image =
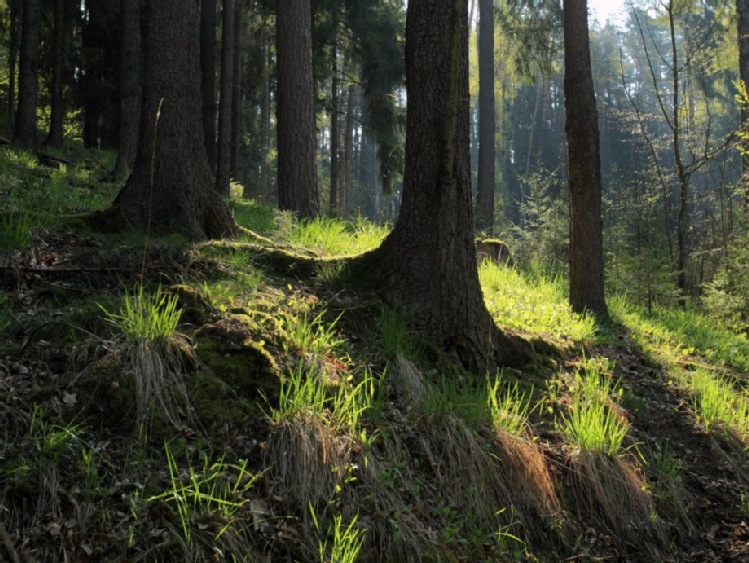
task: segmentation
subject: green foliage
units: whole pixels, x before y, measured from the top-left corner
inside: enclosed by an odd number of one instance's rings
[[[31,214],[26,211],[10,211],[0,214],[0,250],[25,250],[31,245],[32,237],[32,229],[33,223]]]
[[[617,391],[609,374],[600,370],[600,366],[587,361],[584,372],[578,372],[575,377],[576,384],[570,387],[570,403],[568,413],[562,417],[558,424],[568,441],[582,451],[602,453],[612,456],[619,455],[629,427],[627,423],[620,419],[610,403],[610,396]]]
[[[438,418],[450,415],[455,415],[462,419],[472,428],[476,428],[482,423],[486,421],[487,413],[487,408],[490,403],[488,395],[490,390],[483,380],[470,378],[462,379],[449,375],[443,375],[431,384],[427,386],[420,407],[425,416],[432,418]]]
[[[230,200],[229,207],[237,223],[246,228],[259,234],[267,236],[272,235],[277,229],[277,210],[253,200],[235,199]]]
[[[492,382],[487,382],[488,388],[488,404],[493,427],[497,430],[502,430],[518,436],[524,434],[528,429],[528,416],[532,411],[531,404],[532,390],[526,393],[520,389],[517,382],[512,385],[503,385],[499,376]]]
[[[400,354],[412,361],[416,361],[420,354],[419,346],[402,316],[390,308],[385,308],[382,312],[381,324],[382,330],[382,340],[384,352],[391,359],[396,357]]]
[[[162,493],[145,499],[147,503],[175,503],[185,541],[189,544],[193,541],[193,527],[197,527],[197,521],[208,516],[221,524],[215,533],[215,540],[226,534],[231,534],[232,529],[245,527],[246,509],[250,501],[247,497],[248,492],[255,484],[262,474],[249,472],[247,460],[241,460],[235,464],[230,464],[221,459],[212,463],[206,454],[202,454],[202,467],[197,470],[188,462],[186,471],[181,470],[168,444],[164,443],[164,447],[169,475],[170,488]]]
[[[289,339],[302,353],[317,356],[328,354],[346,342],[339,335],[336,326],[341,316],[328,325],[325,321],[326,311],[322,310],[313,317],[309,311],[297,312],[290,312],[283,316],[282,325]]]
[[[359,217],[356,222],[352,223],[338,219],[324,217],[309,221],[294,221],[288,236],[288,242],[313,251],[322,256],[339,256],[359,254],[377,247],[382,242],[388,231],[387,227],[379,226]]]
[[[704,304],[709,313],[715,318],[722,322],[726,328],[737,331],[749,336],[749,230],[744,230],[736,235],[726,249],[726,254],[723,266],[716,274],[713,280],[705,286]]]
[[[589,340],[595,338],[595,323],[592,317],[579,315],[573,312],[568,303],[566,284],[560,276],[547,276],[541,273],[526,273],[485,260],[479,267],[479,275],[487,307],[499,326],[503,326],[557,339]]]
[[[689,375],[684,373],[684,377],[691,392],[696,395],[695,407],[698,414],[704,422],[706,428],[710,429],[717,424],[734,430],[740,437],[745,438],[749,437],[749,396],[745,390],[737,391],[731,382],[704,369],[698,368]]]
[[[334,384],[329,383],[324,372],[319,369],[309,369],[302,365],[290,370],[280,389],[278,406],[270,406],[266,414],[274,424],[279,424],[285,420],[306,420],[310,415],[324,421],[334,428],[354,433],[359,428],[362,416],[373,404],[377,395],[375,380],[367,372],[359,383],[355,383],[350,379]]]
[[[145,293],[142,285],[138,285],[132,293],[128,292],[125,293],[122,307],[118,313],[112,313],[103,308],[106,317],[117,326],[127,340],[135,344],[148,344],[155,343],[172,336],[175,332],[180,320],[181,310],[177,308],[177,298],[166,294],[160,286],[151,294]]]
[[[342,524],[342,515],[337,515],[328,528],[326,536],[318,539],[318,552],[320,563],[352,563],[356,561],[366,535],[366,530],[357,526],[358,516],[356,514],[345,528]],[[318,536],[324,536],[314,508],[310,502],[309,509],[313,523]],[[328,551],[329,542],[331,545]]]

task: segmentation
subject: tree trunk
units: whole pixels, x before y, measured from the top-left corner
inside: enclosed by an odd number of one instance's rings
[[[234,28],[235,0],[223,0],[222,13],[222,43],[221,66],[221,85],[219,115],[219,125],[217,159],[217,189],[223,197],[228,198],[230,190],[231,146],[233,86],[234,82]]]
[[[517,362],[521,355],[519,346],[498,330],[484,304],[476,267],[470,175],[467,10],[467,0],[409,0],[407,10],[406,43],[406,79],[408,106],[406,128],[406,157],[401,211],[393,230],[379,248],[363,256],[353,267],[356,275],[377,290],[390,305],[402,311],[414,329],[425,331],[443,349],[455,353],[467,369],[481,375],[501,362]]]
[[[239,168],[239,160],[241,140],[242,124],[242,93],[241,82],[242,78],[241,74],[242,46],[242,0],[235,0],[234,31],[233,68],[232,106],[231,133],[230,168],[230,176],[236,179],[240,179]]]
[[[337,59],[338,55],[337,36],[333,43],[332,56],[331,104],[330,118],[331,122],[330,159],[330,190],[329,213],[332,217],[339,213],[338,198],[339,162],[339,127],[338,108],[339,102],[338,87],[338,68]]]
[[[206,154],[200,117],[201,111],[198,27],[199,17],[197,2],[174,2],[170,0],[152,0],[147,5],[146,49],[139,145],[133,172],[114,204],[125,221],[137,227],[161,233],[182,233],[194,239],[222,237],[234,233],[234,223],[225,205],[215,189],[215,181]]]
[[[45,145],[56,148],[61,148],[63,144],[63,120],[64,116],[63,99],[63,75],[64,53],[65,21],[65,0],[54,0],[53,29],[53,47],[50,126]]]
[[[568,175],[570,198],[570,302],[574,310],[581,313],[588,310],[600,320],[609,318],[604,297],[604,269],[602,235],[600,155],[598,123],[591,67],[586,0],[564,0],[564,52],[565,70],[564,83],[566,118],[566,131],[568,143]]]
[[[478,145],[477,208],[477,228],[491,233],[494,223],[495,127],[494,64],[494,7],[493,0],[479,0],[479,25],[478,46],[479,64]]]
[[[749,0],[736,0],[738,42],[739,60],[739,72],[741,81],[743,82],[744,92],[749,97],[747,90],[749,86]],[[742,172],[744,176],[749,170],[749,145],[746,140],[742,140]],[[742,128],[746,133],[749,129],[749,108],[745,103],[741,103],[741,122]],[[745,185],[743,197],[744,197],[744,205],[749,209],[749,186],[745,177],[744,181]],[[743,101],[748,103],[749,99]]]
[[[315,163],[315,127],[314,88],[312,72],[311,17],[310,0],[276,0],[277,91],[278,181],[279,208],[293,211],[301,218],[316,218],[319,212],[318,191]]]
[[[345,131],[344,161],[343,172],[344,179],[341,186],[341,196],[340,207],[343,217],[348,219],[350,211],[349,203],[352,191],[354,174],[353,172],[354,150],[354,131],[355,111],[357,103],[357,88],[354,83],[350,83],[348,89],[347,112],[346,116]]]
[[[260,129],[260,167],[261,165],[260,177],[262,198],[265,203],[269,202],[271,194],[271,164],[270,160],[271,138],[271,90],[270,86],[271,64],[271,59],[270,55],[271,47],[271,38],[268,32],[268,26],[267,21],[263,23],[262,40],[262,55],[263,59],[262,68],[262,90],[260,104],[260,118],[261,122]]]
[[[216,170],[217,109],[215,88],[216,76],[216,40],[217,18],[217,0],[202,0],[201,4],[200,37],[200,56],[203,132],[208,160],[212,170]]]
[[[114,171],[115,177],[119,179],[126,179],[132,170],[137,153],[140,112],[141,79],[140,74],[140,0],[121,0],[120,4],[121,38],[120,69],[120,122],[118,155]]]
[[[9,48],[8,53],[9,85],[7,103],[7,116],[9,124],[13,124],[15,115],[16,85],[16,75],[19,45],[18,29],[19,25],[19,18],[22,8],[20,0],[11,0],[9,3],[10,15]]]
[[[20,149],[34,151],[37,146],[37,119],[38,89],[39,39],[41,4],[40,0],[24,0],[19,69],[19,100],[14,133],[13,146]]]

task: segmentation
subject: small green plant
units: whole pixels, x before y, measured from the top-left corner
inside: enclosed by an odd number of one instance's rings
[[[190,417],[191,410],[183,376],[185,366],[191,362],[193,352],[187,340],[176,331],[181,315],[176,296],[169,296],[159,287],[151,294],[145,292],[142,285],[138,285],[134,291],[125,293],[123,304],[119,312],[113,314],[102,307],[107,319],[120,331],[124,344],[126,363],[135,375],[136,422],[141,431],[157,409],[175,427],[180,428],[179,415],[180,411]]]
[[[432,384],[427,386],[420,407],[425,415],[429,417],[441,417],[451,414],[458,416],[470,426],[475,428],[486,419],[487,404],[489,403],[487,386],[482,380],[470,378],[462,380],[452,376],[442,376]]]
[[[382,313],[381,321],[382,339],[385,354],[390,358],[395,358],[399,353],[412,361],[417,361],[419,357],[420,353],[418,345],[403,319],[398,313],[391,309],[385,308]]]
[[[214,538],[218,539],[235,527],[241,527],[244,508],[249,502],[245,495],[254,485],[262,474],[248,471],[248,461],[242,460],[235,464],[230,464],[221,459],[211,463],[207,455],[203,455],[203,466],[197,471],[189,462],[186,471],[181,471],[169,446],[166,442],[164,446],[170,481],[170,488],[162,493],[147,498],[145,502],[173,502],[176,507],[185,541],[189,544],[193,539],[193,525],[202,517],[208,517],[222,523]]]
[[[32,221],[31,214],[25,211],[7,211],[0,214],[0,250],[25,250],[31,245],[32,237]]]
[[[360,218],[353,226],[344,220],[329,218],[320,218],[310,221],[294,221],[287,237],[289,243],[301,246],[324,256],[337,256],[358,254],[378,246],[387,234],[388,228],[370,223]]]
[[[299,313],[289,313],[282,318],[282,325],[291,341],[304,353],[318,356],[329,352],[337,348],[346,341],[339,336],[336,326],[340,318],[340,314],[332,323],[327,324],[324,319],[327,311],[323,310],[314,316],[306,311]]]
[[[489,409],[494,430],[502,430],[518,436],[526,432],[528,425],[528,416],[531,411],[531,401],[532,391],[528,393],[521,391],[517,382],[508,386],[502,386],[501,380],[498,376],[493,383],[489,380],[488,387]]]
[[[357,526],[358,515],[354,516],[347,526],[344,526],[342,516],[337,515],[324,535],[314,508],[310,502],[309,509],[315,529],[320,537],[318,541],[318,555],[321,563],[355,563],[366,535],[366,530]],[[327,548],[330,543],[330,549]]]
[[[660,445],[657,450],[653,461],[659,477],[659,481],[674,481],[680,478],[682,469],[682,465],[680,461],[672,455],[667,442]]]
[[[708,430],[719,424],[733,429],[742,438],[749,437],[749,398],[745,391],[737,391],[731,382],[699,367],[688,376],[688,386],[695,395],[695,408]]]
[[[600,373],[597,369],[589,369],[583,373],[578,373],[574,379],[579,385],[571,387],[571,402],[568,413],[563,416],[559,426],[569,442],[582,451],[599,452],[613,457],[621,454],[621,447],[628,430],[628,424],[620,419],[609,403],[614,388],[609,375]]]
[[[359,383],[354,383],[350,380],[341,382],[335,385],[328,385],[323,374],[317,369],[308,370],[301,364],[295,369],[290,371],[280,390],[278,407],[271,407],[266,414],[272,422],[278,424],[287,419],[302,419],[311,414],[328,422],[331,426],[354,432],[360,425],[362,416],[372,405],[377,395],[375,381],[367,372]]]

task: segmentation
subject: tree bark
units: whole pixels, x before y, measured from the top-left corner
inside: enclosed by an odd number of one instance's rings
[[[343,172],[343,180],[341,184],[340,210],[344,218],[348,220],[350,213],[350,207],[349,203],[353,185],[354,151],[355,138],[354,131],[355,112],[358,101],[357,87],[354,83],[350,83],[348,88],[347,103],[347,109],[345,127],[345,138]]]
[[[230,176],[236,179],[240,179],[239,168],[239,164],[242,128],[242,76],[241,72],[242,48],[242,0],[235,0],[234,31],[233,68],[233,73],[231,135],[230,166]]]
[[[235,0],[223,0],[222,13],[222,19],[221,86],[219,112],[219,124],[217,160],[217,190],[225,198],[229,198],[230,186],[232,111],[234,72],[234,28]]]
[[[495,163],[495,128],[494,63],[494,7],[493,0],[479,0],[479,24],[478,47],[479,65],[478,146],[477,205],[477,228],[491,233],[494,221],[495,194],[494,189]]]
[[[602,235],[600,155],[598,122],[591,66],[586,0],[564,0],[564,52],[565,70],[564,83],[566,118],[566,131],[568,143],[568,176],[570,196],[570,304],[576,312],[590,311],[601,321],[609,318],[604,296],[604,269]]]
[[[115,207],[126,222],[137,227],[161,233],[182,233],[193,239],[215,238],[233,234],[235,226],[226,206],[215,189],[215,180],[207,159],[200,116],[201,112],[198,26],[199,18],[197,2],[174,2],[170,0],[152,0],[147,5],[146,49],[139,145],[133,173],[115,201]]]
[[[126,179],[132,170],[137,154],[140,113],[141,83],[140,70],[140,0],[120,0],[121,40],[120,67],[120,122],[118,155],[114,171],[115,177],[119,179]]]
[[[318,190],[315,160],[316,141],[315,136],[314,86],[312,72],[311,28],[311,15],[310,0],[276,0],[277,90],[278,181],[279,208],[294,211],[300,218],[316,218],[319,213]]]
[[[260,104],[261,121],[260,130],[260,167],[261,165],[260,176],[262,198],[265,203],[269,202],[271,195],[271,163],[270,159],[271,139],[271,89],[270,85],[271,67],[271,37],[268,31],[268,23],[264,21],[262,31],[262,55],[263,59],[262,68],[262,90]]]
[[[45,145],[56,148],[61,148],[63,144],[63,119],[64,115],[63,100],[63,76],[64,54],[65,20],[65,0],[54,0],[53,29],[53,51],[51,97],[51,107],[50,126]]]
[[[339,195],[338,189],[339,171],[339,119],[338,112],[339,98],[338,91],[339,87],[338,80],[338,67],[337,60],[338,56],[337,41],[337,36],[333,43],[332,54],[331,104],[330,118],[331,122],[330,161],[330,190],[329,213],[332,217],[339,213],[339,207],[338,203]]]
[[[7,103],[7,110],[8,124],[14,125],[16,94],[16,75],[19,46],[18,30],[19,26],[20,15],[22,8],[20,0],[10,0],[9,5],[10,14],[9,23],[9,34],[8,65],[9,71],[9,85]]]
[[[741,126],[744,133],[749,132],[749,107],[746,106],[749,101],[749,91],[746,90],[749,85],[749,0],[736,0],[737,24],[738,45],[739,57],[739,72],[740,78],[743,83],[744,93],[747,97],[741,105]],[[749,170],[749,143],[745,140],[741,140],[742,154],[741,160],[742,164],[742,175],[745,176]],[[749,209],[749,179],[743,178],[744,190],[743,196],[745,208]]]
[[[13,146],[20,149],[34,151],[37,146],[37,119],[38,91],[39,37],[41,6],[40,0],[24,0],[19,67],[19,99],[14,132]]]
[[[217,18],[217,0],[202,0],[201,5],[200,38],[200,57],[201,79],[202,107],[203,132],[207,156],[212,169],[216,170],[217,109],[215,89],[216,75],[216,40]]]
[[[467,0],[409,0],[407,10],[406,43],[406,79],[408,106],[406,128],[406,157],[401,211],[393,230],[379,248],[363,256],[353,266],[354,274],[377,290],[385,301],[403,313],[415,329],[424,331],[443,349],[456,354],[466,369],[481,374],[501,363],[513,363],[520,360],[522,353],[519,345],[498,330],[484,304],[476,267],[470,175],[467,10]]]

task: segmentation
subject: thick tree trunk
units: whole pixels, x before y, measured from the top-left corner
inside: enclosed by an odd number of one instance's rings
[[[495,135],[494,56],[494,7],[493,0],[479,0],[479,26],[478,45],[479,67],[478,144],[477,207],[477,227],[490,233],[493,229],[494,217]]]
[[[265,203],[269,202],[271,195],[271,163],[270,159],[271,137],[271,90],[270,86],[271,64],[270,56],[271,44],[271,39],[266,20],[263,25],[262,38],[262,56],[263,60],[262,69],[262,90],[260,104],[260,172],[260,178],[262,198]]]
[[[65,0],[54,0],[53,31],[53,49],[50,126],[45,145],[56,148],[61,148],[63,144],[63,120],[64,116],[63,97],[64,40],[65,36]]]
[[[201,5],[200,38],[200,56],[203,132],[207,156],[212,170],[216,168],[217,109],[215,88],[216,76],[216,40],[217,18],[217,0],[202,0]]]
[[[316,141],[315,135],[314,87],[312,74],[311,19],[310,0],[276,0],[277,92],[278,178],[279,205],[281,209],[294,211],[299,217],[313,218],[319,215],[318,189],[315,162]]]
[[[338,81],[338,68],[337,59],[338,55],[337,42],[337,38],[333,42],[332,57],[331,103],[330,119],[331,123],[330,160],[330,190],[329,213],[332,217],[339,213],[339,207],[338,203],[339,195],[338,189],[339,173],[339,120],[338,111],[339,99],[338,90],[339,86]]]
[[[521,356],[519,346],[498,330],[484,304],[476,267],[470,178],[467,37],[467,0],[410,0],[407,9],[406,52],[407,117],[405,170],[401,211],[393,230],[378,249],[364,256],[354,266],[355,274],[367,278],[387,302],[403,312],[413,327],[430,335],[441,347],[456,354],[467,369],[481,374],[502,362],[517,362]]]
[[[218,145],[217,158],[217,189],[222,196],[228,198],[230,189],[232,110],[234,75],[234,28],[235,0],[223,0],[222,13],[221,90],[220,95]]]
[[[141,96],[140,67],[140,0],[120,0],[121,40],[120,69],[120,122],[118,155],[114,171],[115,177],[119,179],[126,179],[132,170],[137,153],[140,116],[140,100]]]
[[[201,112],[198,29],[199,23],[197,2],[174,2],[170,0],[153,0],[148,4],[145,66],[139,144],[133,173],[114,203],[125,221],[137,227],[162,233],[182,233],[194,239],[222,237],[234,233],[234,222],[215,188],[215,180],[206,155],[200,116]]]
[[[241,72],[242,48],[242,0],[235,0],[234,31],[233,66],[232,109],[232,117],[230,161],[230,176],[236,179],[240,179],[239,166],[242,125],[242,90],[241,86],[242,76]]]
[[[22,6],[20,0],[11,0],[9,3],[10,14],[9,23],[10,28],[9,33],[8,65],[9,71],[9,83],[7,103],[7,114],[8,122],[12,128],[14,123],[16,95],[16,76],[19,46],[19,35],[18,30]]]
[[[40,0],[24,0],[19,69],[19,97],[18,110],[16,116],[13,144],[16,148],[32,151],[37,148],[37,120],[38,90],[39,39],[40,27],[41,4]]]
[[[576,312],[589,311],[602,321],[609,317],[604,297],[604,268],[602,234],[600,157],[598,122],[591,68],[586,0],[564,0],[564,45],[565,75],[564,79],[565,105],[567,120],[565,129],[568,141],[568,175],[570,195],[570,303]]]

